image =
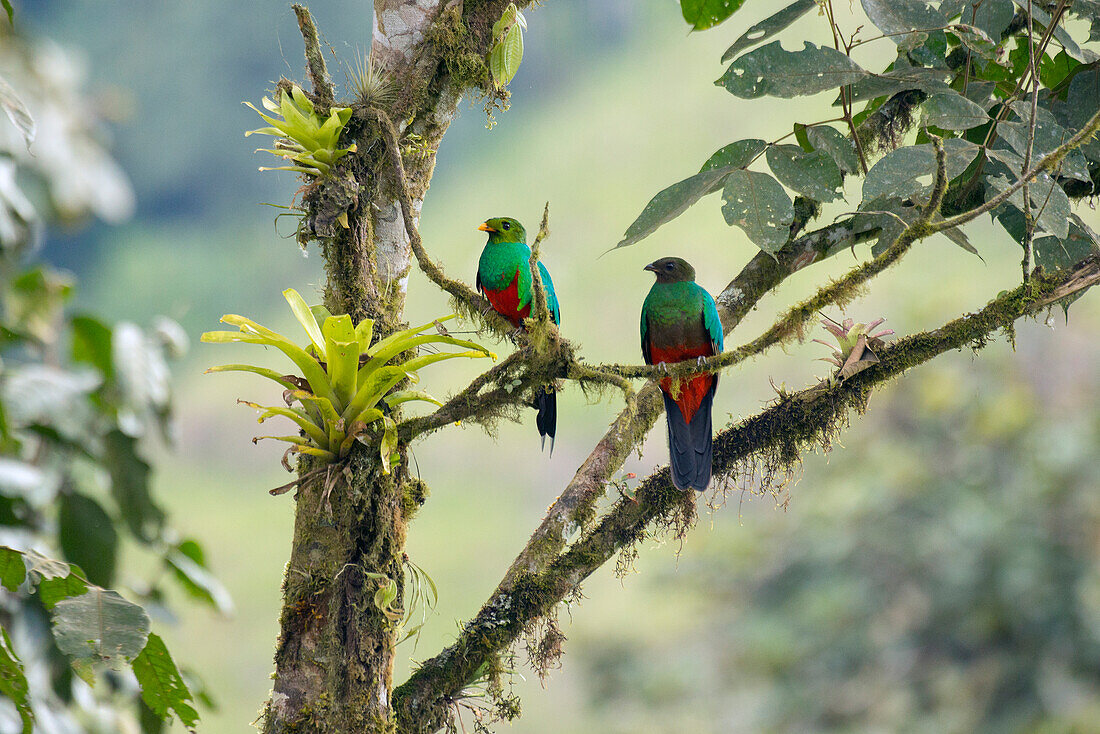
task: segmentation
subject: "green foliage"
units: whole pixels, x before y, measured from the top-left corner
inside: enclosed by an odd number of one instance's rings
[[[630,226],[619,246],[637,243],[708,194],[723,189],[722,212],[728,224],[741,227],[758,248],[773,253],[789,238],[793,212],[788,191],[821,205],[848,197],[854,187],[842,188],[845,176],[864,176],[860,200],[842,202],[839,216],[853,216],[879,229],[879,242],[871,251],[881,251],[928,200],[935,167],[929,136],[944,138],[949,186],[941,214],[946,217],[972,208],[1017,184],[1024,172],[1075,135],[1100,108],[1100,55],[1088,46],[1100,38],[1100,3],[1057,4],[1053,18],[1047,5],[998,0],[976,3],[954,0],[934,4],[918,0],[860,0],[870,26],[836,17],[834,5],[806,0],[789,4],[745,31],[721,58],[727,69],[716,83],[742,100],[767,96],[790,98],[835,90],[840,120],[795,122],[792,131],[772,141],[737,141],[723,148],[698,173],[659,192]],[[1046,267],[1065,267],[1068,253],[1082,254],[1097,250],[1096,238],[1072,211],[1071,202],[1100,192],[1100,142],[1090,140],[1029,183],[1027,194],[1019,190],[992,214],[1018,244],[1034,247],[1034,262]],[[786,51],[778,40],[756,47],[791,27],[814,7],[834,38],[835,49],[806,42],[802,50]],[[855,59],[872,42],[897,54],[878,74],[863,68]],[[1083,44],[1073,38],[1072,16],[1089,23],[1093,31]],[[964,232],[954,228],[943,234],[976,255]],[[724,151],[751,153],[722,165],[719,161]],[[754,170],[762,150],[770,173]],[[793,134],[798,146],[780,144]],[[1032,57],[1038,74],[1030,74]]]
[[[283,291],[294,315],[311,340],[304,349],[286,337],[247,318],[230,314],[220,320],[239,327],[238,332],[218,331],[204,333],[201,341],[211,343],[239,342],[273,346],[288,356],[304,376],[284,375],[267,368],[246,364],[232,364],[209,368],[207,372],[241,371],[259,374],[283,386],[285,406],[267,406],[245,401],[240,402],[262,411],[258,419],[261,423],[273,416],[289,417],[302,432],[296,436],[263,436],[292,444],[287,453],[308,454],[330,463],[346,457],[355,442],[370,443],[373,432],[387,473],[396,444],[396,423],[380,404],[391,410],[400,403],[416,400],[440,403],[434,397],[418,391],[399,391],[386,396],[402,380],[418,381],[418,371],[429,364],[453,358],[496,357],[492,352],[473,342],[438,333],[422,334],[426,330],[456,316],[450,315],[419,326],[394,333],[372,344],[374,322],[367,318],[354,326],[349,315],[332,316],[323,306],[309,307],[294,289]],[[443,344],[462,347],[467,351],[429,353],[398,362],[400,355],[424,346]]]
[[[722,22],[739,9],[743,4],[745,0],[681,0],[681,10],[684,20],[695,30],[704,30],[712,27]]]
[[[489,51],[488,64],[495,84],[498,88],[507,85],[517,72],[523,57],[523,32],[527,27],[525,17],[514,3],[509,3],[501,17],[493,26],[492,31],[494,42]]]
[[[192,727],[198,722],[198,714],[189,703],[193,697],[160,637],[150,633],[144,647],[132,665],[135,676],[141,689],[142,699],[152,712],[162,720],[168,720],[171,711],[176,714],[184,726]]]
[[[351,107],[332,108],[326,118],[316,111],[312,102],[300,87],[292,84],[290,92],[281,89],[278,104],[267,97],[262,98],[262,105],[271,115],[266,114],[248,102],[244,103],[258,113],[271,126],[245,132],[246,137],[256,133],[276,137],[275,149],[257,149],[288,161],[291,165],[272,167],[261,167],[260,170],[289,170],[320,178],[331,175],[333,164],[357,148],[354,144],[346,148],[338,148],[339,137],[352,114]]]

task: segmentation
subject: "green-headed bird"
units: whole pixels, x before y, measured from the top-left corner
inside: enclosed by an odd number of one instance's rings
[[[694,282],[696,270],[683,259],[666,256],[644,267],[657,276],[643,304],[641,315],[641,347],[646,364],[672,363],[699,359],[720,353],[723,348],[723,330],[714,300],[708,292]],[[699,373],[680,380],[676,387],[671,377],[662,378],[659,384],[663,394],[667,421],[672,481],[678,489],[705,490],[710,482],[712,470],[712,404],[718,381],[718,374]]]
[[[488,233],[488,240],[481,254],[476,279],[476,286],[486,297],[494,309],[516,327],[522,327],[523,320],[530,315],[533,291],[530,264],[531,251],[526,242],[526,230],[516,219],[506,217],[488,219],[478,228]],[[540,390],[536,400],[537,413],[536,423],[544,447],[546,438],[550,436],[550,454],[552,455],[556,431],[556,397],[552,385]],[[549,312],[555,324],[560,324],[560,313],[558,301],[550,274],[540,260],[538,266]]]

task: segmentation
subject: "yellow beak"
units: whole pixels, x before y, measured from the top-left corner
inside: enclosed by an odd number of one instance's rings
[[[489,223],[482,223],[478,228],[478,230],[492,233],[499,231],[487,225]]]

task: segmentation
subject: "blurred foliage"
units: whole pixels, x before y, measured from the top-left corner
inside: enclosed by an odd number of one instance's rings
[[[1031,382],[1002,380],[1003,368],[984,359],[911,376],[875,400],[857,439],[832,456],[827,469],[814,460],[785,513],[746,516],[741,526],[702,553],[679,558],[677,579],[657,578],[656,587],[688,584],[698,605],[671,638],[649,651],[632,644],[600,643],[582,653],[592,706],[617,715],[603,719],[607,731],[659,731],[687,710],[694,710],[718,732],[1079,732],[1100,732],[1100,478],[1094,452],[1100,443],[1100,406],[1097,379],[1066,389],[1089,397],[1077,412],[1044,404],[1041,369]],[[725,511],[735,511],[740,497],[735,490]]]
[[[205,567],[201,546],[174,533],[149,489],[150,467],[143,455],[152,442],[171,433],[168,360],[183,353],[187,341],[176,323],[160,318],[149,331],[130,323],[108,324],[89,314],[74,314],[65,308],[75,289],[72,277],[33,260],[41,227],[49,220],[124,216],[132,206],[130,187],[94,134],[95,120],[84,113],[63,52],[54,47],[8,37],[0,47],[0,71],[25,105],[8,125],[0,125],[0,176],[3,180],[0,225],[0,584],[0,620],[4,638],[0,650],[0,731],[53,732],[161,730],[171,712],[189,727],[199,718],[191,704],[202,686],[188,685],[151,626],[150,613],[164,617],[166,585],[174,581],[187,593],[227,612],[229,597]],[[155,560],[156,569],[147,581],[124,580],[123,543],[134,542]],[[106,588],[124,582],[143,607]]]

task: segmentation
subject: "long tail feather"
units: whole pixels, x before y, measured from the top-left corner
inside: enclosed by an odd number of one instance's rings
[[[556,394],[552,387],[548,386],[539,392],[536,401],[537,410],[536,425],[542,439],[542,444],[545,448],[546,436],[550,437],[550,456],[552,456],[556,432]]]
[[[686,423],[678,406],[667,393],[663,393],[667,419],[671,472],[674,485],[680,490],[694,489],[702,492],[708,487],[711,479],[713,454],[712,433],[712,406],[716,385],[712,385],[705,395],[690,424]]]

